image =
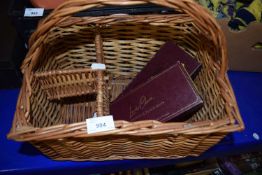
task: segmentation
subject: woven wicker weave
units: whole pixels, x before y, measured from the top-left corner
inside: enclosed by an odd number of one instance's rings
[[[37,29],[30,39],[30,48],[22,67],[24,78],[11,131],[7,137],[19,141],[29,141],[46,155],[57,160],[97,160],[154,158],[176,158],[190,156],[197,156],[219,141],[227,134],[234,131],[242,130],[244,127],[231,86],[226,75],[227,65],[227,56],[225,38],[214,18],[203,8],[191,0],[126,1],[118,0],[69,0],[55,10],[39,24]],[[106,113],[100,105],[107,104],[119,94],[127,84],[143,67],[162,45],[169,40],[173,40],[182,48],[201,62],[203,67],[201,71],[194,81],[205,103],[203,108],[195,114],[189,121],[180,123],[163,123],[156,121],[141,121],[135,122],[115,121],[116,130],[92,134],[87,134],[85,119],[92,116],[96,110],[100,110],[99,115]],[[99,98],[95,102],[84,96],[79,95],[70,99],[50,100],[44,89],[32,78],[39,72],[75,70],[87,68],[97,60],[106,64],[107,70],[112,78],[109,85],[111,89],[108,95],[103,94],[102,85],[98,89]],[[105,5],[131,5],[144,4],[149,2],[176,9],[177,14],[160,15],[156,14],[148,15],[127,15],[123,14],[95,17],[73,17],[72,15],[80,11],[95,7],[101,7]],[[79,81],[74,77],[72,81]]]
[[[40,82],[41,89],[47,93],[47,98],[50,100],[79,96],[96,93],[98,92],[98,85],[99,83],[97,78],[99,73],[102,71],[98,70],[94,70],[86,68],[84,69],[63,70],[57,71],[41,72],[35,73],[35,79],[39,84]]]

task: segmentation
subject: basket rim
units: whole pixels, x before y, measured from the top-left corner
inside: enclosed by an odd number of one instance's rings
[[[89,138],[103,136],[116,135],[146,137],[150,136],[165,135],[176,135],[174,136],[183,135],[208,135],[214,133],[228,133],[236,131],[240,131],[244,128],[237,124],[233,124],[228,120],[220,119],[222,120],[214,121],[201,122],[193,123],[185,123],[187,122],[179,123],[174,122],[172,123],[162,123],[158,121],[154,120],[141,121],[137,122],[129,122],[121,120],[115,121],[114,122],[117,127],[115,130],[108,131],[104,132],[100,132],[92,134],[87,134],[86,122],[82,122],[71,124],[63,124],[55,125],[50,127],[42,128],[38,128],[30,127],[22,128],[18,131],[12,132],[12,131],[7,135],[8,139],[12,139],[18,141],[40,141],[57,139],[74,138]],[[150,126],[147,129],[148,132],[145,132],[145,130],[136,131],[132,131],[132,129],[140,128],[141,124],[139,123],[144,123],[141,125]],[[185,128],[176,129],[177,124],[183,125]],[[159,127],[160,131],[156,131]],[[160,130],[164,127],[163,131]],[[169,128],[166,126],[170,126]],[[200,127],[198,126],[203,125]]]

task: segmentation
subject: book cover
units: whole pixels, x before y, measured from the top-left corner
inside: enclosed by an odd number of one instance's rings
[[[123,91],[115,100],[117,100],[132,90],[136,87],[148,80],[149,78],[158,74],[165,70],[174,65],[179,61],[183,64],[186,70],[191,77],[194,78],[200,70],[201,68],[201,64],[195,59],[188,54],[173,42],[169,41],[165,43],[155,55],[141,71],[137,75],[128,85]]]
[[[162,122],[171,121],[182,121],[186,120],[188,116],[202,106],[203,102],[201,98],[197,93],[194,85],[191,78],[188,74],[184,67],[178,62],[164,71],[159,74],[155,76],[150,78],[149,80],[135,88],[135,89],[118,100],[110,104],[110,112],[113,116],[115,120],[140,121],[138,120],[157,120]]]

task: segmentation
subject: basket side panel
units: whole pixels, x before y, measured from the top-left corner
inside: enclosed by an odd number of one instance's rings
[[[71,160],[80,161],[91,160],[98,161],[120,159],[140,159],[149,158],[153,159],[164,158],[180,158],[188,156],[196,156],[207,150],[211,146],[217,143],[221,139],[226,135],[224,134],[213,134],[209,135],[180,136],[175,136],[169,135],[163,136],[163,135],[151,137],[129,137],[131,136],[123,137],[119,136],[105,137],[90,138],[68,139],[62,139],[46,141],[32,142],[32,144],[47,156],[57,160]]]

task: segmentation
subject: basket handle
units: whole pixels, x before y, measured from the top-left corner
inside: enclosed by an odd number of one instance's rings
[[[104,97],[104,72],[102,71],[98,71],[97,74],[97,94],[96,101],[97,111],[96,111],[98,116],[102,116],[105,115],[103,106],[104,102],[103,95]],[[98,28],[95,33],[95,40],[96,54],[96,58],[98,63],[104,63],[103,47],[102,43],[103,45],[101,34],[98,25]]]
[[[34,33],[30,36],[29,45],[30,49],[21,67],[23,73],[27,67],[30,75],[37,62],[40,50],[38,46],[41,44],[50,29],[55,26],[71,17],[75,13],[95,7],[101,7],[107,5],[136,5],[148,3],[165,6],[171,8],[177,8],[187,13],[202,30],[207,32],[206,35],[210,37],[214,44],[220,47],[220,52],[221,60],[218,60],[220,64],[219,76],[224,79],[227,68],[227,52],[225,38],[223,33],[220,27],[217,23],[213,16],[208,12],[209,11],[192,0],[175,0],[177,1],[169,0],[124,0],[126,1],[120,0],[68,0],[55,9],[52,13],[41,22]],[[211,25],[213,30],[209,29]]]

